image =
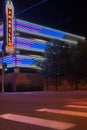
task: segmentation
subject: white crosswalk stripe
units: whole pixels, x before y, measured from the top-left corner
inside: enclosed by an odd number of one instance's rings
[[[30,124],[37,125],[45,127],[51,128],[55,130],[66,130],[67,129],[75,126],[75,124],[63,122],[57,121],[52,120],[44,119],[33,117],[24,116],[15,114],[4,114],[0,116],[0,118],[6,119],[19,122]]]
[[[87,113],[85,112],[72,111],[66,110],[62,110],[54,109],[42,108],[43,109],[39,109],[36,111],[45,112],[53,113],[60,114],[70,115],[74,116],[87,117]]]
[[[87,106],[83,106],[77,105],[65,105],[67,106],[63,106],[66,107],[77,108],[82,108],[87,109]]]

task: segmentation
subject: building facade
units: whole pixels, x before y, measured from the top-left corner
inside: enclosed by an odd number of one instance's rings
[[[41,68],[37,66],[37,62],[42,61],[45,59],[44,52],[45,54],[45,49],[47,45],[47,44],[51,44],[51,41],[54,40],[54,39],[63,41],[71,46],[73,45],[74,46],[78,45],[79,42],[84,43],[85,41],[85,37],[80,36],[65,32],[51,28],[36,24],[32,23],[19,19],[15,19],[14,22],[14,44],[15,50],[13,54],[11,55],[10,55],[5,52],[4,51],[4,56],[3,60],[6,64],[7,63],[8,70],[8,74],[4,77],[8,77],[5,79],[6,81],[5,83],[11,82],[13,83],[14,81],[14,88],[16,88],[17,84],[25,82],[29,83],[28,82],[31,80],[28,78],[30,80],[26,80],[27,75],[25,74],[33,73],[36,76],[35,72],[39,72],[37,71],[41,69]],[[2,70],[2,47],[4,42],[3,33],[3,24],[1,24],[0,27],[0,64],[0,70]],[[32,74],[31,75],[30,77],[32,77]]]

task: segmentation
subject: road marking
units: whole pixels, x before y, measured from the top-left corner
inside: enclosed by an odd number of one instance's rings
[[[47,112],[54,113],[63,114],[70,115],[83,117],[87,117],[87,113],[85,112],[72,111],[64,110],[58,110],[54,109],[42,108],[44,109],[39,109],[36,111]]]
[[[46,119],[44,119],[33,117],[24,116],[20,115],[12,114],[2,114],[4,115],[0,115],[0,119],[1,118],[14,121],[21,122],[25,123],[30,124],[41,126],[51,128],[57,130],[64,130],[68,129],[72,127],[75,127],[76,125],[71,123],[67,123],[63,122],[50,120]]]
[[[87,106],[83,106],[77,105],[67,105],[63,107],[67,107],[78,108],[86,108],[87,110]]]
[[[71,104],[78,104],[87,105],[87,102],[83,102],[85,101],[81,102],[71,102]]]

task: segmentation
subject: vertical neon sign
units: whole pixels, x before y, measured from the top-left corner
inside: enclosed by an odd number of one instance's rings
[[[6,41],[5,45],[6,43],[5,48],[5,52],[7,52],[9,54],[13,54],[14,52],[14,41],[13,34],[14,36],[13,31],[14,33],[13,24],[14,12],[14,8],[12,3],[11,0],[7,0],[5,8],[5,11],[6,15],[5,13],[6,19],[5,17],[6,23],[5,29],[6,33],[5,37],[6,35],[6,38],[5,43]]]

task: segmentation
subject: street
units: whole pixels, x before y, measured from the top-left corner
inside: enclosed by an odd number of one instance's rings
[[[78,91],[47,91],[27,92],[16,92],[4,93],[0,93],[0,130],[87,130],[87,91],[80,90]]]

